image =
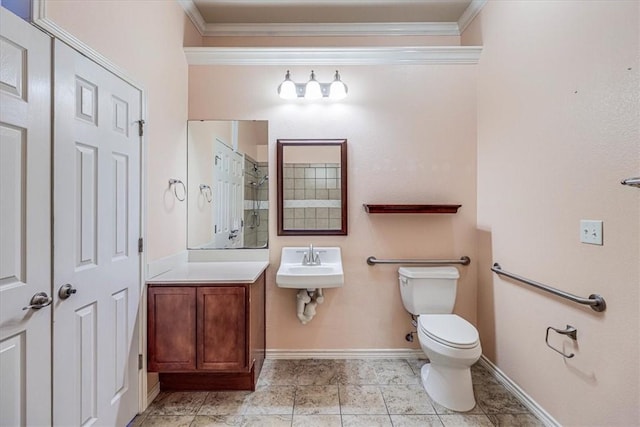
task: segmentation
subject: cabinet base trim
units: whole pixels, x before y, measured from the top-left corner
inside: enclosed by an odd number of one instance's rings
[[[244,390],[255,391],[255,385],[256,381],[254,368],[252,367],[251,371],[246,373],[213,373],[203,372],[181,373],[159,373],[160,387],[161,391],[221,391]]]

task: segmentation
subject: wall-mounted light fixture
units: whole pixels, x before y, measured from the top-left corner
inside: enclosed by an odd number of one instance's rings
[[[287,70],[284,81],[279,85],[277,90],[280,97],[284,99],[294,99],[298,98],[311,99],[330,98],[328,99],[338,100],[346,97],[348,89],[345,83],[341,81],[340,76],[338,71],[335,72],[334,79],[331,83],[322,83],[317,81],[313,70],[312,69],[309,81],[305,83],[296,83],[290,79],[290,71]]]

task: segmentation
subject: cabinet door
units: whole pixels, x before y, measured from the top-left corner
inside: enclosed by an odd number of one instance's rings
[[[218,286],[216,287],[202,287],[197,289],[198,319],[198,338],[197,342],[198,354],[198,369],[215,370],[248,370],[247,327],[247,315],[246,304],[247,294],[245,286]]]
[[[148,293],[148,370],[166,372],[196,370],[196,287],[178,287],[150,286]]]
[[[250,295],[249,300],[250,322],[250,331],[249,335],[250,349],[250,356],[249,363],[255,360],[256,368],[256,377],[258,376],[264,360],[265,356],[266,339],[265,334],[266,330],[265,325],[265,274],[264,271],[259,278],[254,283],[249,286]]]

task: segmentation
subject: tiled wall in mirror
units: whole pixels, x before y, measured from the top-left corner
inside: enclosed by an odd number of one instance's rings
[[[290,140],[278,139],[277,144],[278,178],[278,223],[279,235],[338,235],[347,234],[346,140]]]
[[[283,163],[284,173],[284,229],[303,229],[316,230],[321,229],[340,230],[342,225],[341,216],[341,169],[339,159],[339,151],[332,147],[337,161],[326,163],[303,163],[287,162]]]

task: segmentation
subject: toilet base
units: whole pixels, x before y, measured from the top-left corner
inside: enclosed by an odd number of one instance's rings
[[[449,409],[460,412],[465,412],[474,408],[476,404],[474,396],[470,368],[462,369],[458,369],[441,366],[435,366],[431,363],[426,363],[421,369],[421,377],[423,386],[431,398],[439,404]]]

